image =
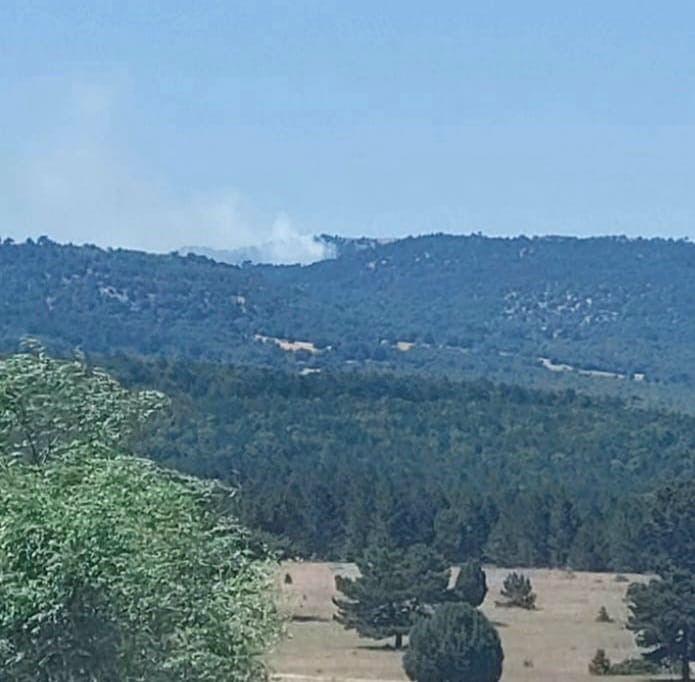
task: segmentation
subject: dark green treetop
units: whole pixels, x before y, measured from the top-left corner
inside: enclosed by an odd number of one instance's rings
[[[467,604],[447,603],[437,607],[432,616],[423,616],[418,619],[411,631],[408,650],[402,662],[407,676],[417,682],[497,682],[501,676],[504,657],[499,637],[495,628],[483,614]]]
[[[460,601],[468,604],[474,607],[478,607],[484,600],[487,593],[487,586],[486,577],[479,560],[471,560],[466,562],[461,566],[450,594],[451,601]]]
[[[510,572],[504,580],[501,595],[505,598],[505,602],[498,603],[498,605],[512,607],[518,607],[528,609],[535,609],[536,595],[533,591],[530,579],[522,573]]]
[[[449,578],[449,569],[442,557],[423,545],[417,545],[407,548],[397,548],[385,546],[372,546],[357,563],[360,573],[359,577],[353,578],[337,575],[335,579],[337,589],[345,598],[334,597],[334,603],[338,610],[335,619],[348,629],[355,629],[360,636],[378,639],[396,636],[395,648],[400,648],[403,636],[409,632],[416,614],[425,610],[431,605],[443,601],[446,595]]]
[[[656,493],[649,508],[649,514],[645,527],[646,541],[653,557],[654,568],[660,572],[671,569],[682,569],[695,574],[695,479],[689,479],[662,487]]]
[[[634,583],[629,586],[627,594],[630,612],[627,628],[635,633],[637,644],[647,650],[644,655],[648,660],[659,663],[667,663],[680,666],[682,680],[690,680],[690,662],[695,660],[695,574],[682,570],[669,573],[660,579],[653,580],[646,584]]]

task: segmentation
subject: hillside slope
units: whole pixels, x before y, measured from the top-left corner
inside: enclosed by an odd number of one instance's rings
[[[127,251],[56,245],[46,239],[19,245],[6,241],[0,245],[0,345],[9,350],[24,333],[39,336],[53,349],[67,350],[76,346],[102,353],[124,351],[283,366],[305,371],[348,364],[449,375],[475,374],[522,384],[572,386],[594,391],[666,398],[676,395],[686,404],[695,393],[695,301],[689,292],[695,280],[695,245],[681,241],[654,240],[543,238],[492,239],[479,236],[431,236],[391,241],[334,239],[339,257],[309,266],[231,266],[196,256],[156,255]]]

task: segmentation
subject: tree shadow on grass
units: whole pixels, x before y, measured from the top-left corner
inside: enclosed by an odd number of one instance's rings
[[[503,628],[508,627],[508,624],[503,622],[491,620],[492,621],[490,621],[492,625],[498,628]]]
[[[308,622],[330,622],[331,619],[325,617],[314,615],[310,615],[296,614],[291,617],[292,622],[297,622],[301,623]]]
[[[390,644],[360,644],[355,647],[356,649],[376,651],[385,652],[402,652],[406,651],[408,647],[405,643],[400,649],[396,649],[394,645]]]

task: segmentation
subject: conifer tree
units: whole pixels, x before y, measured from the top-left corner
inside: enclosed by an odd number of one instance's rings
[[[449,597],[451,601],[460,601],[468,604],[474,607],[478,607],[484,600],[487,593],[487,586],[485,574],[479,561],[475,560],[471,560],[464,563],[461,567],[454,584],[450,591]]]
[[[336,587],[345,597],[332,599],[338,610],[334,618],[346,628],[356,630],[360,636],[376,639],[395,637],[395,649],[401,648],[404,635],[409,632],[416,614],[424,612],[432,605],[445,600],[448,586],[449,570],[442,557],[423,545],[415,545],[404,549],[381,545],[369,548],[357,563],[360,573],[356,578],[335,576]]]
[[[695,660],[695,480],[687,480],[673,485],[665,486],[656,493],[650,507],[644,531],[652,562],[660,577],[645,584],[631,584],[627,594],[631,613],[627,627],[635,633],[638,645],[647,649],[644,658],[659,663],[666,662],[680,666],[682,680],[690,680],[690,662]]]
[[[530,579],[522,573],[512,572],[504,579],[501,595],[506,599],[506,602],[498,603],[498,605],[504,606],[525,608],[530,610],[535,608],[536,595],[533,591]]]
[[[681,679],[685,681],[690,680],[690,662],[695,660],[695,576],[687,571],[682,570],[672,572],[660,579],[651,581],[647,584],[633,583],[628,589],[629,608],[631,613],[626,627],[635,633],[637,644],[648,650],[643,655],[647,660],[657,663],[669,663],[680,667]]]
[[[408,677],[416,682],[457,682],[461,680],[468,682],[497,682],[501,676],[504,656],[497,631],[483,614],[467,604],[448,603],[438,606],[431,617],[420,617],[412,630],[408,649],[403,660],[404,669]]]

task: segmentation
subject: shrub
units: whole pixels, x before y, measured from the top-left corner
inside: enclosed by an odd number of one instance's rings
[[[450,682],[454,680],[465,680],[469,682],[497,682],[502,675],[503,653],[497,630],[484,615],[466,603],[445,603],[436,608],[432,616],[421,616],[411,630],[408,649],[403,660],[404,669],[408,677],[416,682]]]
[[[149,461],[113,454],[98,458],[85,448],[38,468],[0,460],[0,579],[4,596],[0,602],[0,679],[14,682],[76,680],[184,680],[198,682],[220,679],[253,682],[266,679],[261,655],[277,631],[277,614],[273,602],[273,566],[258,557],[250,539],[234,522],[210,510],[216,489],[159,469]]]
[[[601,606],[599,610],[598,614],[596,618],[596,622],[606,623],[610,623],[614,622],[614,620],[607,611],[606,606]]]
[[[656,663],[643,658],[629,658],[611,665],[608,675],[652,675],[662,672],[661,667]]]
[[[588,672],[592,675],[607,675],[610,673],[611,665],[610,659],[607,657],[604,649],[598,649],[588,666]]]
[[[529,610],[535,609],[536,595],[533,591],[531,583],[529,578],[523,574],[512,572],[504,579],[501,595],[507,600],[504,602],[495,602],[499,606],[524,608]]]

